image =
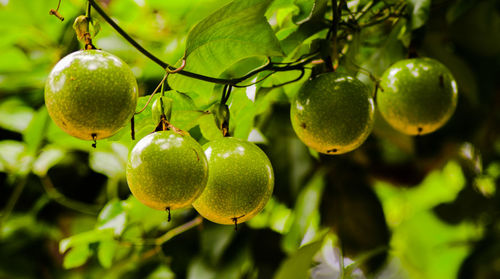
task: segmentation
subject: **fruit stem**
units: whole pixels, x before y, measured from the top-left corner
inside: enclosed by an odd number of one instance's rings
[[[135,112],[135,115],[142,113],[147,107],[151,101],[153,97],[163,84],[168,76],[168,72],[167,74],[165,74],[163,78],[154,91],[150,96],[148,100],[143,108],[137,112]]]
[[[134,140],[135,140],[135,122],[134,115],[133,115],[130,121],[131,121],[131,139]]]
[[[94,133],[92,134],[91,134],[93,142],[92,145],[93,148],[96,148],[97,140],[97,135],[98,134]]]
[[[233,218],[232,219],[233,223],[234,221],[234,227],[235,229],[233,230],[237,231],[238,228],[237,223],[238,225],[237,220],[239,218],[235,217]]]
[[[170,222],[171,220],[171,216],[170,207],[166,207],[166,210],[168,214],[167,221]]]
[[[342,0],[339,6],[337,3],[337,0],[333,0],[331,1],[332,7],[332,24],[329,35],[331,36],[330,38],[332,49],[330,56],[326,59],[330,61],[325,61],[327,66],[331,71],[335,71],[337,67],[338,60],[337,37],[338,29],[341,18]]]
[[[64,21],[64,17],[62,16],[61,15],[58,11],[61,3],[61,0],[59,0],[58,3],[57,7],[54,11],[54,9],[52,9],[49,11],[49,15],[53,15],[57,17],[59,20]]]
[[[86,23],[86,28],[87,32],[84,35],[85,45],[84,49],[87,50],[96,49],[92,42],[92,37],[89,30],[90,30],[90,25],[92,21],[91,16],[91,7],[92,7],[89,1],[87,3],[87,7],[85,17],[87,18]]]
[[[92,7],[89,1],[87,3],[87,8],[85,16],[86,14],[86,16],[89,20],[90,23],[91,15],[91,7]]]

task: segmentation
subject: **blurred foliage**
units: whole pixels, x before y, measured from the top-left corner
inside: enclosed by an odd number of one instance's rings
[[[323,64],[315,63],[299,81],[282,86],[274,86],[295,79],[300,73],[296,71],[277,72],[261,82],[245,88],[234,88],[228,101],[231,116],[229,128],[232,135],[258,143],[271,159],[276,177],[275,193],[263,212],[234,231],[232,227],[203,222],[192,208],[175,211],[171,222],[167,222],[167,214],[147,208],[130,195],[125,178],[125,166],[129,149],[141,138],[156,129],[150,106],[135,118],[135,141],[130,138],[130,124],[110,139],[98,142],[96,150],[90,143],[73,138],[61,131],[49,117],[43,101],[44,82],[53,65],[64,56],[81,48],[72,27],[74,18],[85,13],[86,0],[63,0],[58,11],[66,18],[62,22],[47,13],[57,6],[57,1],[0,0],[0,233],[0,278],[394,278],[500,278],[500,201],[498,187],[500,176],[500,4],[494,0],[354,0],[344,1],[349,12],[344,9],[338,48],[341,52],[338,70],[355,75],[373,89],[374,85],[367,72],[376,78],[391,64],[414,53],[435,58],[448,66],[458,82],[460,99],[455,114],[447,125],[435,133],[420,137],[411,137],[398,133],[378,116],[373,133],[360,149],[344,155],[329,157],[312,152],[297,139],[289,123],[289,101],[308,77],[325,69]],[[331,0],[194,0],[174,1],[152,0],[101,0],[100,4],[123,29],[161,59],[178,67],[184,57],[187,61],[186,69],[212,77],[231,78],[239,77],[265,64],[267,55],[275,62],[290,62],[317,50],[323,59],[330,48],[325,38],[332,22]],[[222,91],[222,86],[172,74],[168,80],[172,89],[164,93],[173,100],[172,124],[187,131],[202,144],[220,136],[212,113]],[[101,30],[93,41],[95,45],[122,58],[132,67],[140,88],[139,110],[162,78],[165,72],[122,39],[95,11],[91,15],[100,22]],[[241,83],[250,84],[270,73],[265,71]]]

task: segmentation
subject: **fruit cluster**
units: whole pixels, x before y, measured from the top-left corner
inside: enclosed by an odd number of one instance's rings
[[[292,102],[291,109],[291,120],[293,128],[301,141],[311,148],[321,153],[328,154],[341,154],[354,150],[362,144],[371,132],[374,123],[375,105],[371,92],[364,84],[355,78],[347,75],[335,73],[324,73],[306,82]],[[411,135],[423,135],[434,131],[443,126],[453,114],[457,103],[457,85],[449,70],[442,64],[435,60],[427,58],[416,58],[398,61],[384,72],[381,78],[376,98],[376,104],[383,118],[394,128],[403,133]]]
[[[141,139],[130,152],[126,173],[129,188],[137,199],[151,208],[167,211],[192,206],[206,219],[222,224],[237,224],[250,219],[262,210],[272,195],[274,183],[273,169],[265,153],[252,143],[236,138],[226,137],[206,143],[203,147],[188,134],[164,124],[170,117],[170,107],[165,114],[164,105],[171,106],[171,100],[164,99],[160,106],[157,101],[153,106],[153,119],[163,125],[163,129]],[[55,123],[70,135],[87,140],[95,140],[109,137],[118,131],[134,115],[137,102],[137,83],[129,67],[118,57],[100,50],[85,50],[73,53],[63,58],[53,69],[48,78],[45,89],[45,98],[48,111]],[[352,76],[336,73],[323,73],[307,81],[291,103],[291,123],[298,137],[309,147],[321,153],[330,154],[342,154],[358,148],[371,133],[376,108],[374,99],[368,87]],[[450,72],[439,62],[426,58],[398,61],[382,75],[376,100],[377,106],[384,119],[397,130],[412,135],[421,135],[434,131],[446,123],[453,113],[457,100],[457,86]]]

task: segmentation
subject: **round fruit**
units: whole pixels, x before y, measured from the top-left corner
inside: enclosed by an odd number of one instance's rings
[[[208,175],[208,166],[207,159],[201,146],[190,135],[181,135],[172,131],[161,131],[148,135],[140,140],[134,147],[130,153],[126,170],[127,181],[132,194],[142,203],[152,208],[160,210],[170,210],[187,207],[201,194],[207,183]]]
[[[204,145],[210,171],[207,185],[201,196],[193,203],[193,207],[205,218],[213,222],[221,224],[232,224],[245,222],[255,216],[264,208],[272,194],[274,183],[274,176],[271,164],[264,152],[254,144],[246,141],[235,138],[225,137],[210,142]]]
[[[397,130],[406,134],[413,135],[420,135],[432,132],[444,125],[452,115],[456,107],[457,99],[457,85],[450,71],[442,64],[434,59],[424,58],[417,58],[398,61],[384,72],[381,78],[380,89],[377,94],[377,105],[384,119],[393,127]]]
[[[355,78],[344,74],[334,73],[325,73],[305,82],[291,104],[291,120],[293,128],[301,141],[318,152],[326,154],[342,154],[353,150],[360,146],[370,134],[374,123],[374,102],[368,87]]]
[[[58,62],[50,73],[45,86],[45,102],[50,116],[59,127],[67,133],[75,137],[86,140],[95,140],[109,137],[114,134],[130,120],[134,113],[136,107],[138,90],[135,78],[128,65],[114,55],[100,50],[83,50],[69,54]]]

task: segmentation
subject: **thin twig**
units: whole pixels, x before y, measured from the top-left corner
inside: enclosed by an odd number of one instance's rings
[[[13,192],[10,196],[4,209],[0,220],[0,228],[3,226],[4,222],[8,219],[18,200],[20,196],[23,191],[27,181],[27,175],[18,178],[18,182],[15,187]]]
[[[52,8],[49,12],[50,15],[52,15],[56,16],[59,20],[64,21],[64,17],[59,13],[59,10],[58,12],[61,2],[61,0],[59,0],[58,3],[57,8],[55,10],[53,9]]]
[[[190,221],[172,229],[168,231],[164,234],[156,238],[152,239],[148,239],[126,240],[120,241],[120,245],[133,246],[149,246],[153,245],[156,246],[161,247],[161,245],[178,235],[184,232],[201,224],[203,220],[201,216],[197,216],[197,217]]]
[[[167,75],[166,73],[161,81],[150,96],[148,100],[142,109],[137,112],[135,112],[135,115],[142,113],[147,107],[151,101],[153,97],[163,84],[168,76],[168,72]]]
[[[197,216],[197,217],[190,221],[182,225],[170,230],[163,235],[157,238],[156,237],[155,244],[157,245],[161,245],[176,236],[188,230],[197,226],[202,223],[203,220],[201,216]]]
[[[41,183],[48,197],[52,200],[66,207],[74,210],[79,212],[91,215],[97,215],[100,209],[99,205],[92,205],[88,204],[68,198],[57,190],[49,176],[45,175],[40,178]]]

